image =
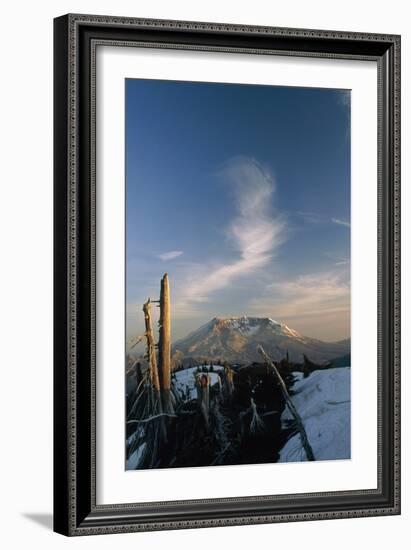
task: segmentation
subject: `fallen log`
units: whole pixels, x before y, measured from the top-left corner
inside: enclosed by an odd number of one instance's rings
[[[154,415],[150,417],[141,419],[137,419],[127,420],[127,424],[134,424],[147,423],[157,419],[166,417],[169,418],[177,418],[177,414],[159,413],[161,414]]]
[[[261,345],[257,345],[257,350],[264,359],[267,365],[271,367],[278,381],[286,403],[295,421],[298,430],[300,434],[301,441],[307,457],[308,461],[315,461],[314,453],[308,439],[302,419],[292,401],[285,384],[276,366],[266,353]]]

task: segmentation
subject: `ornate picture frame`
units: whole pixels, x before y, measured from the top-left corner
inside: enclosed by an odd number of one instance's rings
[[[295,521],[400,514],[400,36],[388,35],[192,22],[138,19],[134,18],[70,14],[54,19],[54,247],[55,297],[54,370],[54,531],[68,536]],[[207,498],[140,502],[136,493],[135,503],[99,504],[95,498],[98,480],[96,382],[98,376],[96,357],[96,322],[100,313],[96,302],[96,243],[100,237],[96,228],[96,91],[97,72],[96,51],[102,44],[130,48],[152,48],[223,53],[366,61],[376,62],[377,68],[377,141],[378,251],[378,283],[377,418],[377,488],[320,492]]]

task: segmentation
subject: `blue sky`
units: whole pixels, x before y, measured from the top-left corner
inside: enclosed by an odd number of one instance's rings
[[[166,272],[171,276],[173,339],[180,338],[215,316],[269,316],[308,336],[330,341],[349,337],[350,327],[350,92],[343,90],[126,79],[126,251],[127,339],[143,331],[142,303],[149,297],[158,299],[160,277]]]

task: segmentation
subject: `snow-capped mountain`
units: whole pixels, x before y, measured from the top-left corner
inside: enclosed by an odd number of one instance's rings
[[[173,351],[183,359],[224,361],[243,364],[262,360],[257,352],[257,345],[261,344],[269,355],[275,360],[283,359],[288,351],[290,360],[296,362],[303,361],[303,353],[313,362],[325,362],[348,353],[350,349],[350,340],[345,340],[333,343],[325,342],[303,336],[291,328],[270,318],[249,317],[215,318],[173,345]]]

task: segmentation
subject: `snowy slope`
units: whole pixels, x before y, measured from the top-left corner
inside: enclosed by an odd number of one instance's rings
[[[350,391],[350,367],[314,371],[308,378],[301,378],[301,374],[293,388],[292,400],[301,416],[316,460],[350,459],[350,410],[351,406]],[[300,436],[297,434],[290,438],[280,452],[279,462],[306,461],[306,455],[301,445]],[[287,408],[282,415],[283,422],[291,418]]]

